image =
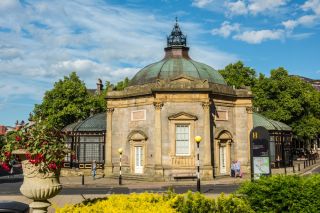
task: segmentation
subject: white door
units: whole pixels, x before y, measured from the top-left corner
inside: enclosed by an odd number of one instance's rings
[[[220,146],[220,173],[222,174],[226,174],[227,170],[226,172],[226,146]]]
[[[143,172],[143,148],[140,146],[136,146],[135,149],[135,173],[138,174],[142,174]]]

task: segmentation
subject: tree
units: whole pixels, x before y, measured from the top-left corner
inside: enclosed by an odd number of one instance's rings
[[[5,136],[1,135],[0,136],[0,151],[1,149],[5,144]]]
[[[220,74],[223,76],[226,81],[228,85],[232,86],[233,85],[237,88],[242,88],[240,87],[248,86],[253,87],[256,83],[257,79],[256,78],[256,74],[255,70],[249,67],[244,66],[243,62],[239,61],[235,63],[227,65],[223,70],[219,70]]]
[[[98,112],[102,111],[105,107],[104,101],[102,101],[102,95],[96,97],[89,94],[85,85],[79,78],[75,72],[72,72],[69,76],[65,76],[63,80],[60,80],[54,84],[54,88],[51,90],[46,92],[44,96],[43,100],[41,104],[36,104],[34,110],[34,118],[37,119],[41,118],[46,120],[49,126],[52,126],[60,129],[69,124],[88,117],[91,111]]]
[[[129,80],[127,76],[124,80],[117,83],[115,88],[117,91],[124,90],[124,88],[128,87],[129,85],[130,80]]]
[[[291,126],[295,135],[305,139],[311,139],[320,134],[320,93],[312,87],[312,85],[296,77],[288,75],[288,71],[281,67],[271,71],[271,76],[268,78],[261,74],[255,87],[253,87],[254,101],[254,107],[259,108],[259,112],[269,118],[283,122]]]

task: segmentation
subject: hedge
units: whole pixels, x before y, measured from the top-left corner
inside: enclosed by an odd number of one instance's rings
[[[263,177],[256,181],[243,183],[236,193],[248,202],[252,208],[257,212],[320,212],[320,174],[315,175],[305,176],[277,175],[270,177]]]

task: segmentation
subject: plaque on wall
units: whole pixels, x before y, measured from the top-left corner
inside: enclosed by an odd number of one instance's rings
[[[131,121],[139,121],[146,120],[146,110],[135,110],[137,111],[132,111],[131,114]]]

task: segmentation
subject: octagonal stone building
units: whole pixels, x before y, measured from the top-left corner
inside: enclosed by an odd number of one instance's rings
[[[147,66],[138,72],[130,82],[130,86],[121,91],[109,91],[106,98],[107,107],[106,128],[105,162],[104,169],[106,175],[119,174],[119,148],[123,148],[122,165],[123,174],[139,175],[161,180],[169,180],[182,175],[194,175],[196,170],[196,145],[194,138],[197,134],[203,138],[200,144],[200,170],[202,179],[211,179],[217,176],[230,174],[230,161],[239,160],[243,171],[248,173],[250,164],[249,133],[253,126],[252,115],[252,95],[250,90],[244,89],[235,89],[227,85],[225,81],[218,71],[207,65],[193,60],[189,57],[186,37],[181,31],[177,22],[167,40],[167,46],[164,50],[165,54],[163,59]]]

